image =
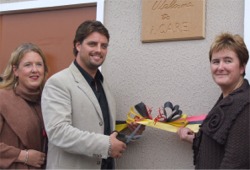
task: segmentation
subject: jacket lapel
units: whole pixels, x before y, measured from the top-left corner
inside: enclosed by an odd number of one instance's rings
[[[37,113],[33,113],[33,112],[26,102],[20,97],[16,97],[13,91],[9,91],[8,94],[3,102],[7,103],[7,102],[11,101],[11,103],[15,103],[15,107],[9,107],[2,112],[2,115],[11,128],[14,132],[17,135],[24,146],[24,147],[29,148],[39,149],[41,143],[37,143],[37,138],[40,138],[40,136],[36,136],[36,138],[34,138],[34,134],[39,134],[41,133],[40,128],[33,125],[37,122],[33,122],[37,120],[35,117]],[[29,129],[32,128],[32,130]],[[19,111],[22,110],[21,112]]]
[[[74,64],[75,63],[71,63],[71,66],[70,64],[69,68],[74,78],[74,80],[80,90],[87,95],[90,100],[93,104],[100,119],[103,121],[103,118],[101,109],[98,101],[93,91],[89,85],[88,83],[80,72]]]

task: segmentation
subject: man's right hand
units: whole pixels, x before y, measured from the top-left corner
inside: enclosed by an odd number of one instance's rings
[[[114,158],[119,158],[123,155],[122,154],[126,149],[126,144],[117,139],[117,137],[115,137],[119,134],[117,132],[113,132],[110,136],[111,146],[111,152],[110,156]]]

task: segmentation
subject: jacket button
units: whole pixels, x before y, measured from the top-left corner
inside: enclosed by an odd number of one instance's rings
[[[99,122],[99,125],[102,126],[104,124],[101,122]]]

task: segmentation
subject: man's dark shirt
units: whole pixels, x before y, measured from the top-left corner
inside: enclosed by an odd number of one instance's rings
[[[88,83],[92,89],[96,97],[97,98],[101,108],[104,121],[104,134],[106,135],[110,135],[111,133],[110,120],[110,116],[108,104],[104,90],[102,86],[103,80],[104,79],[103,76],[99,70],[97,70],[97,72],[94,78],[91,77],[75,60],[74,63],[81,73]],[[102,162],[102,169],[112,169],[113,165],[113,159],[111,158],[107,158],[109,159],[103,159]]]

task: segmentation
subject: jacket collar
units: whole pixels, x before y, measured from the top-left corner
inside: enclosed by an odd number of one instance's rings
[[[244,82],[241,87],[237,89],[230,94],[226,97],[222,99],[222,94],[219,99],[206,118],[201,126],[201,131],[205,132],[204,133],[212,138],[221,144],[225,144],[230,128],[234,122],[237,118],[237,117],[242,111],[250,103],[249,96],[249,84],[247,80],[244,80]]]
[[[97,99],[93,91],[86,80],[81,73],[74,63],[73,61],[69,67],[69,71],[70,70],[73,76],[74,80],[77,85],[77,86],[81,91],[87,95],[94,106],[98,115],[98,116],[103,123],[103,118],[101,108]]]
[[[235,90],[226,97],[223,100],[223,96],[221,93],[221,95],[216,103],[216,105],[219,103],[221,107],[231,105],[233,101],[233,97],[240,93],[242,93],[242,92],[247,90],[249,87],[248,79],[247,81],[245,78],[243,84],[239,88]]]

